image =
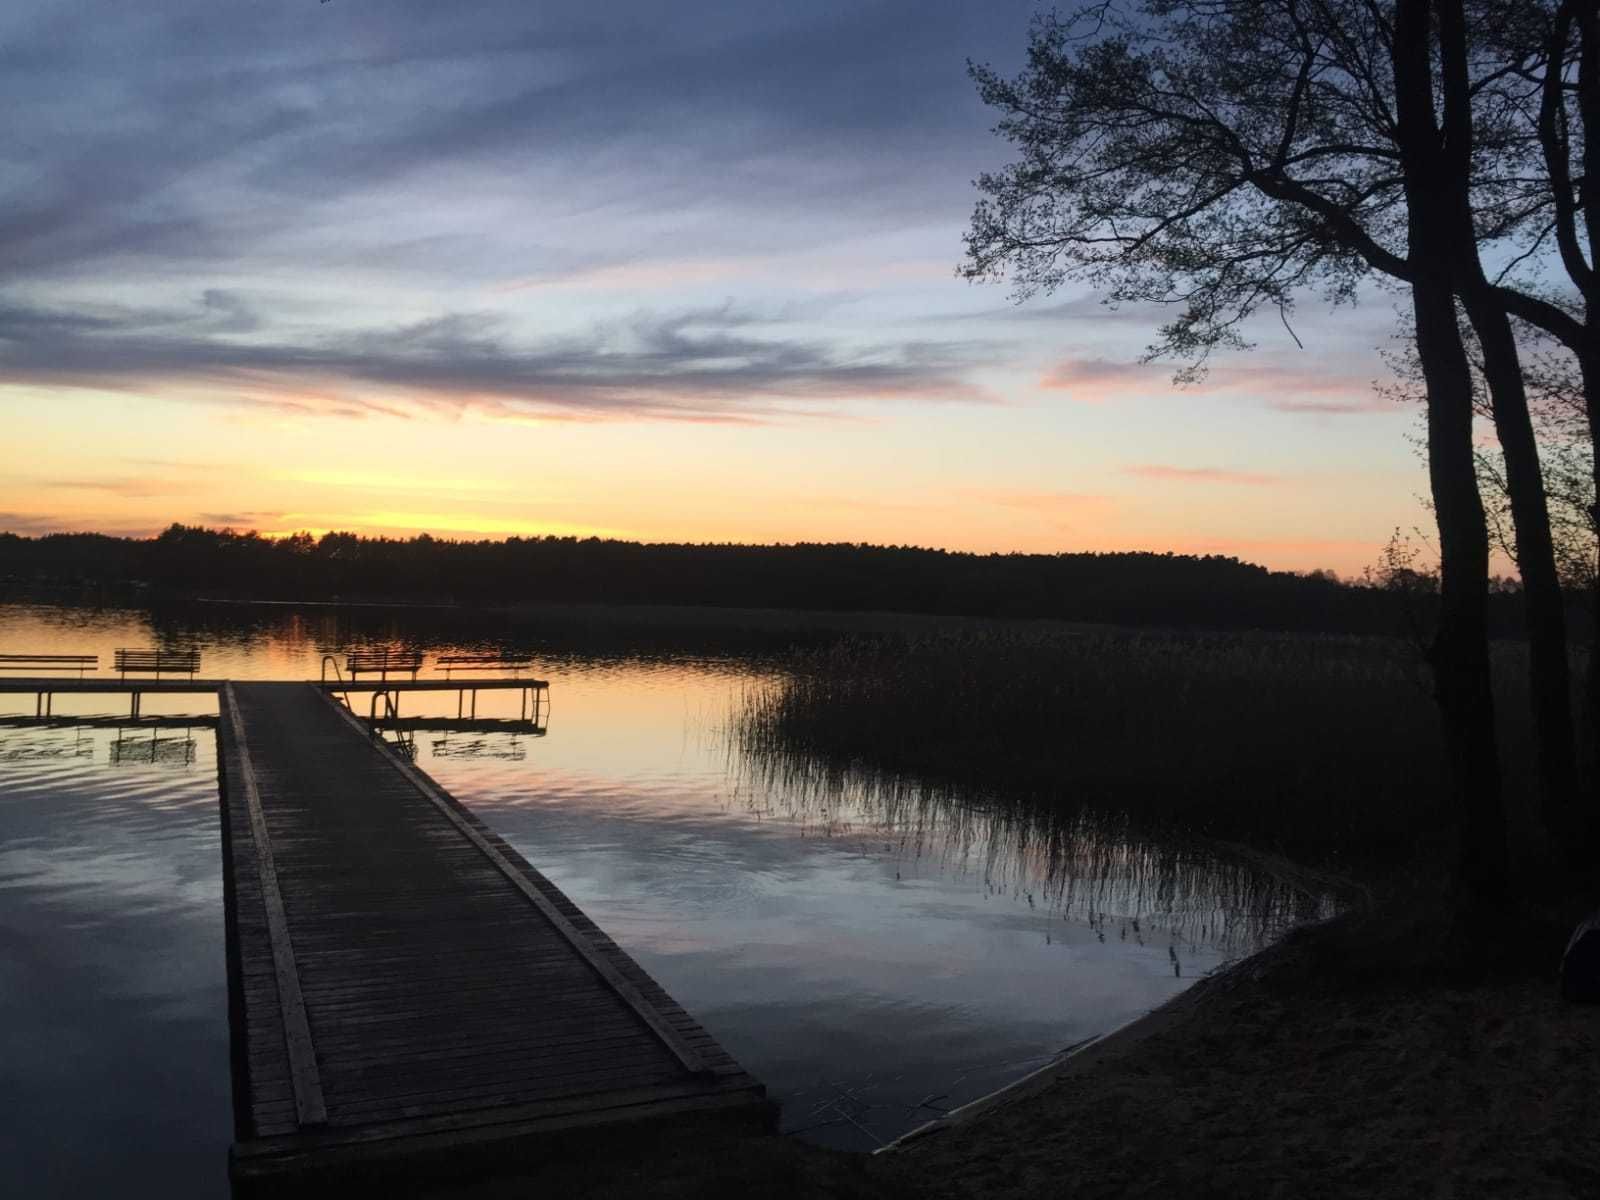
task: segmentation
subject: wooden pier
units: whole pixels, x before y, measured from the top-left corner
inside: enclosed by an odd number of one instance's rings
[[[617,1126],[691,1130],[707,1123],[766,1131],[777,1115],[762,1086],[559,890],[456,800],[374,734],[334,692],[458,691],[464,682],[260,683],[203,680],[147,681],[0,679],[0,692],[36,693],[40,712],[25,724],[99,723],[103,719],[50,716],[47,696],[62,693],[214,693],[216,718],[144,718],[138,726],[216,722],[218,743],[236,1140],[229,1158],[236,1193],[295,1195],[377,1176],[406,1179],[419,1170],[462,1175],[539,1157],[585,1136],[614,1138]],[[462,718],[406,720],[419,727],[496,729],[529,723]],[[467,687],[528,687],[530,680],[479,681]]]
[[[236,684],[223,687],[219,724],[238,1129],[232,1160],[236,1183],[373,1166],[398,1157],[458,1159],[519,1145],[537,1152],[539,1140],[600,1125],[679,1118],[730,1120],[761,1127],[772,1119],[763,1088],[555,887],[442,789],[371,736],[355,717],[311,684]]]
[[[540,680],[379,680],[375,682],[281,683],[0,677],[0,693],[35,694],[35,716],[2,718],[9,725],[114,725],[121,729],[217,725],[236,1141],[229,1161],[236,1192],[302,1195],[321,1186],[434,1169],[456,1176],[540,1156],[585,1136],[614,1139],[616,1125],[688,1132],[707,1123],[770,1131],[777,1113],[764,1091],[656,982],[516,851],[383,741],[350,710],[349,693],[381,693],[392,716],[401,692],[521,689],[534,696],[533,719],[404,717],[379,727],[538,732]],[[116,693],[132,696],[129,717],[59,717],[51,712],[51,695]],[[218,703],[217,717],[140,717],[143,694],[204,694]]]

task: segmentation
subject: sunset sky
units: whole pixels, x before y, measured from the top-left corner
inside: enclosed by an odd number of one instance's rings
[[[693,541],[874,541],[977,550],[1166,550],[1227,553],[1281,568],[1360,571],[1397,526],[1426,525],[1413,412],[1373,392],[1396,324],[1395,297],[1379,292],[1336,314],[1309,296],[1295,319],[1303,351],[1274,319],[1260,328],[1257,351],[1221,358],[1202,387],[1174,388],[1171,364],[1139,364],[1160,313],[1107,310],[1081,290],[1014,305],[1006,289],[956,278],[976,174],[1008,160],[965,73],[966,58],[1018,66],[1035,4],[1016,0],[810,3],[290,0],[13,1],[0,12],[0,92],[8,112],[0,159],[0,530],[152,533],[174,520],[281,532],[305,529],[471,537],[554,532]]]

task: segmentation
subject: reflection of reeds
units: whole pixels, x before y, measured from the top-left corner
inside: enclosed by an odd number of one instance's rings
[[[1038,889],[1050,903],[1085,914],[1170,913],[1202,941],[1253,941],[1269,926],[1325,911],[1328,878],[1295,862],[1360,875],[1410,856],[1449,825],[1438,785],[1439,745],[1433,710],[1419,666],[1397,644],[1375,640],[1244,635],[1208,636],[1107,635],[1039,637],[999,632],[911,639],[852,640],[794,657],[788,673],[745,694],[733,736],[762,781],[785,794],[812,797],[820,812],[849,808],[919,837],[934,832],[948,854],[985,856],[984,871],[1013,877],[1005,886]],[[1517,698],[1502,696],[1501,709],[1520,714]]]
[[[929,782],[855,765],[831,765],[820,755],[774,749],[746,742],[736,790],[762,801],[817,835],[856,840],[865,850],[885,852],[910,864],[978,878],[988,893],[1007,896],[1036,909],[1089,924],[1103,940],[1158,941],[1214,946],[1237,953],[1263,944],[1289,924],[1330,914],[1336,902],[1337,881],[1270,858],[1189,838],[1140,836],[1123,817],[1082,808],[1068,812],[1006,801],[992,788],[979,796],[966,788]]]

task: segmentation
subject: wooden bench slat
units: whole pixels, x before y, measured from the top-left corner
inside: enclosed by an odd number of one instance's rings
[[[531,654],[509,653],[497,654],[444,655],[437,659],[437,665],[443,668],[448,679],[453,676],[453,671],[510,671],[515,675],[523,669],[531,669],[535,660]]]
[[[385,677],[391,672],[410,673],[414,678],[421,668],[424,657],[422,651],[386,649],[379,650],[355,650],[347,652],[346,669],[353,679],[360,673],[378,673]]]
[[[198,671],[202,659],[198,649],[182,650],[138,649],[118,648],[114,654],[113,669],[123,673],[134,672],[143,673],[180,672],[192,675]]]
[[[15,672],[25,671],[34,672],[77,672],[81,675],[87,671],[98,669],[98,655],[24,654],[0,654],[0,671]]]

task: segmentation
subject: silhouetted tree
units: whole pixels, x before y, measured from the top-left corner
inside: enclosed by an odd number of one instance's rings
[[[1550,524],[1555,560],[1562,587],[1569,595],[1590,593],[1600,575],[1600,531],[1596,524],[1592,442],[1583,387],[1575,358],[1538,330],[1520,324],[1518,339],[1530,348],[1521,360],[1548,494]],[[1490,446],[1477,453],[1480,490],[1484,497],[1492,542],[1514,563],[1518,556],[1503,455]],[[1381,390],[1401,403],[1425,403],[1425,393],[1413,341],[1408,348],[1386,355],[1397,378],[1394,384]],[[1483,420],[1493,420],[1477,342],[1469,327],[1461,332],[1473,365],[1475,410]]]
[[[1473,37],[1462,0],[1150,0],[1131,18],[1102,3],[1066,21],[1045,17],[1033,29],[1027,66],[1014,81],[975,67],[981,94],[1004,113],[998,130],[1018,146],[1019,162],[980,179],[965,270],[977,279],[1009,272],[1023,292],[1054,287],[1070,276],[1096,283],[1112,301],[1156,301],[1180,308],[1152,350],[1174,352],[1200,368],[1215,346],[1242,346],[1241,324],[1265,306],[1287,318],[1299,290],[1318,284],[1335,302],[1352,300],[1361,278],[1374,271],[1409,284],[1428,403],[1429,470],[1441,550],[1441,615],[1431,654],[1462,819],[1462,879],[1474,894],[1491,894],[1503,886],[1505,849],[1486,652],[1487,529],[1474,469],[1470,368],[1455,319],[1459,296],[1478,332],[1507,467],[1528,602],[1534,702],[1547,821],[1563,831],[1573,792],[1573,754],[1563,608],[1554,563],[1536,444],[1508,313],[1514,299],[1482,269],[1478,244],[1522,235],[1538,206],[1523,187],[1530,148],[1514,71],[1492,56],[1499,41]],[[1482,4],[1478,15],[1504,19],[1508,5]]]

